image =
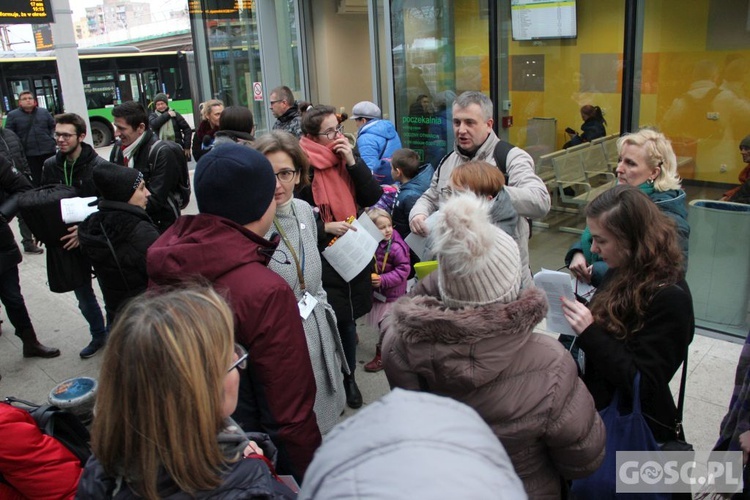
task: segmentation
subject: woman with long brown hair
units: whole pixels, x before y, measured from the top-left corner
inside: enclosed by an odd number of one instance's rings
[[[121,312],[111,331],[101,370],[92,433],[93,456],[88,462],[80,481],[77,498],[171,498],[220,496],[227,494],[240,497],[242,492],[265,498],[296,498],[291,491],[273,477],[259,447],[230,418],[237,404],[240,375],[238,371],[246,367],[248,354],[234,340],[234,324],[232,312],[225,301],[213,289],[195,287],[152,296],[142,296],[129,303]]]
[[[592,250],[600,255],[609,269],[588,306],[563,298],[563,309],[569,323],[577,334],[576,343],[585,353],[584,380],[600,410],[609,405],[616,390],[621,392],[626,401],[632,399],[633,382],[637,371],[641,374],[640,393],[642,410],[657,442],[672,440],[680,430],[675,428],[677,411],[668,383],[684,360],[694,333],[694,320],[691,294],[684,277],[681,252],[674,221],[667,216],[639,189],[625,185],[619,185],[595,198],[586,209],[587,222],[592,235]]]

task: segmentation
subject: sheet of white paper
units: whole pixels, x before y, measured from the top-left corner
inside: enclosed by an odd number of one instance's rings
[[[382,234],[377,229],[367,215],[364,215],[369,223],[376,229],[379,239],[375,239],[366,228],[367,224],[357,220],[353,224],[357,231],[347,231],[343,236],[339,237],[333,245],[326,248],[322,253],[324,257],[345,281],[349,282],[363,270],[372,260],[379,243],[383,238]]]
[[[420,261],[434,260],[428,244],[428,238],[420,236],[412,232],[411,232],[404,241],[415,254],[419,257]],[[434,212],[425,220],[428,230],[428,234],[432,231],[437,219],[438,212]]]
[[[98,199],[95,197],[88,197],[84,198],[78,197],[61,199],[60,201],[62,220],[67,224],[75,223],[83,221],[88,215],[98,211],[97,205],[90,206],[88,205]]]
[[[366,212],[363,212],[361,216],[357,219],[358,225],[358,230],[365,230],[378,242],[382,241],[385,238],[381,232]]]
[[[568,335],[576,335],[569,323],[565,318],[562,308],[560,297],[565,297],[571,300],[575,300],[573,289],[571,282],[571,277],[568,273],[557,271],[543,269],[534,275],[534,285],[546,293],[549,305],[548,312],[546,319],[546,330]]]

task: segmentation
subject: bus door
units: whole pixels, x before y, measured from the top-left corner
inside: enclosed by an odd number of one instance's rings
[[[161,92],[169,93],[160,87],[158,70],[154,69],[141,70],[141,73],[144,89],[145,98],[147,103],[151,103],[156,95]]]
[[[14,79],[8,79],[8,87],[11,95],[10,96],[12,101],[10,104],[12,110],[18,107],[18,99],[21,93],[26,91],[30,91],[34,93],[31,86],[31,80],[27,78],[18,78]]]
[[[40,78],[35,78],[34,81],[36,91],[35,93],[39,106],[47,109],[50,113],[54,115],[62,112],[62,103],[60,93],[60,88],[56,77],[44,77]]]
[[[131,100],[139,102],[145,105],[147,104],[144,99],[140,77],[138,73],[134,72],[120,72],[118,76],[119,81],[118,84],[118,99],[120,103]]]

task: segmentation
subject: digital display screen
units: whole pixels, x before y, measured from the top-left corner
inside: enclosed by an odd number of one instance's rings
[[[51,0],[0,0],[0,24],[42,24],[54,22],[51,5]]]
[[[512,36],[514,40],[523,41],[544,39],[577,38],[576,0],[559,1],[543,0],[511,0],[511,10]]]

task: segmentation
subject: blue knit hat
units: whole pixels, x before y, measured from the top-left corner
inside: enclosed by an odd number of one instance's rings
[[[216,215],[229,219],[243,226],[260,219],[266,212],[274,196],[276,185],[276,179],[273,168],[270,163],[263,154],[247,146],[236,144],[226,144],[215,148],[200,158],[195,169],[194,183],[196,200],[200,213]]]

